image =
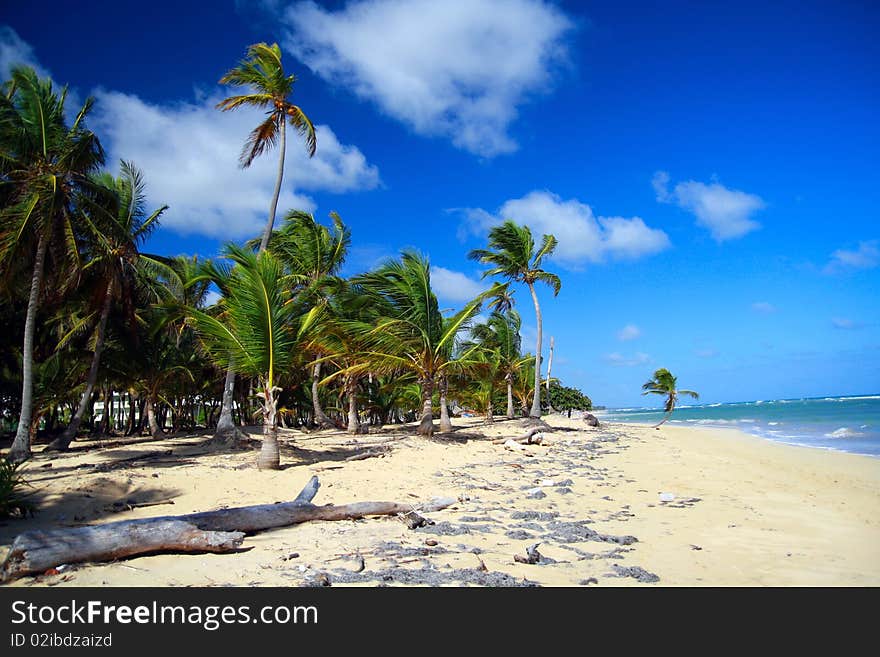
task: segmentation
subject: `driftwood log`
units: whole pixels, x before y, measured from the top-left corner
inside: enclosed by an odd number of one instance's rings
[[[516,438],[497,438],[492,441],[493,444],[503,444],[509,440],[522,444],[540,444],[542,441],[542,435],[536,438],[536,434],[543,434],[544,432],[552,430],[544,427],[533,427],[521,436]]]
[[[455,498],[438,498],[421,505],[384,501],[318,506],[311,503],[321,485],[314,475],[293,502],[247,506],[176,516],[169,516],[121,521],[101,525],[43,531],[24,532],[17,537],[0,568],[0,581],[8,581],[31,573],[40,573],[62,564],[109,561],[121,558],[160,552],[228,552],[239,550],[246,534],[317,520],[339,520],[356,519],[367,516],[405,514],[417,510],[427,512],[441,510],[457,502]]]

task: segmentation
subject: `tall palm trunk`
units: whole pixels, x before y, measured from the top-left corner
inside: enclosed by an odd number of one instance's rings
[[[653,428],[657,429],[666,422],[668,421],[672,414],[672,411],[668,411],[663,419],[663,420],[653,427]]]
[[[262,413],[263,417],[263,440],[257,463],[258,469],[271,469],[276,470],[280,468],[280,456],[277,438],[277,427],[276,422],[277,414],[275,394],[280,388],[267,386],[263,393]]]
[[[447,395],[448,393],[448,380],[446,376],[442,376],[439,381],[440,411],[440,421],[439,428],[441,432],[450,432],[454,429],[449,416]]]
[[[236,375],[232,364],[226,373],[223,392],[220,417],[217,424],[214,434],[214,438],[222,438],[228,442],[232,442],[242,437],[241,433],[236,426],[233,419],[232,408],[234,397],[235,380]]]
[[[148,392],[145,404],[145,411],[151,436],[155,439],[159,439],[163,436],[163,432],[158,422],[156,414],[155,405],[156,397],[155,392]]]
[[[104,346],[106,326],[112,305],[112,282],[107,288],[96,335],[95,349],[86,382],[86,387],[82,394],[78,407],[67,428],[59,437],[47,446],[46,451],[61,450],[67,450],[78,431],[90,400],[97,378],[101,354]],[[134,422],[132,417],[129,422]]]
[[[514,408],[513,396],[512,375],[509,373],[505,376],[507,384],[507,402],[506,415],[507,419],[514,419],[515,415]]]
[[[311,386],[314,421],[321,429],[330,428],[334,428],[334,424],[324,413],[320,403],[318,382],[320,377],[321,367],[321,363],[315,363],[313,370],[313,377]]]
[[[16,434],[8,456],[9,460],[13,462],[22,462],[31,456],[30,442],[30,433],[33,408],[33,350],[36,315],[43,278],[47,243],[45,236],[41,235],[38,243],[31,284],[25,327],[22,356],[22,407]]]
[[[434,427],[433,428],[432,400],[434,384],[433,378],[425,378],[422,382],[423,407],[419,426],[417,430],[418,434],[430,437],[433,433]]]
[[[345,389],[348,400],[348,419],[347,430],[349,434],[358,434],[360,426],[358,415],[356,392],[357,384],[357,379],[353,376],[346,377]]]
[[[276,183],[270,209],[269,215],[260,246],[260,252],[267,250],[270,237],[272,232],[284,173],[284,164],[286,148],[286,118],[282,113],[281,122],[281,129],[279,162]]]
[[[540,374],[542,343],[542,317],[538,300],[533,283],[528,283],[535,309],[537,330],[534,383],[534,396],[529,414],[530,418],[541,418],[540,385]]]

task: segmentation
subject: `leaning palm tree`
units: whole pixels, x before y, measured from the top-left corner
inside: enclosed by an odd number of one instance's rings
[[[277,402],[281,389],[277,384],[281,375],[290,367],[296,355],[298,338],[309,322],[309,315],[301,305],[291,300],[282,263],[268,251],[257,254],[234,245],[227,245],[226,256],[236,265],[225,273],[219,264],[214,269],[222,274],[222,280],[217,281],[224,293],[222,313],[216,317],[201,310],[190,309],[187,316],[208,354],[219,367],[233,369],[235,373],[258,378],[260,391],[255,395],[260,399],[263,418],[264,439],[258,461],[259,469],[279,469],[279,451],[277,439]]]
[[[372,322],[361,322],[360,329],[366,354],[371,360],[372,371],[383,373],[407,371],[415,373],[422,388],[422,408],[420,422],[417,432],[430,437],[434,433],[432,406],[433,392],[441,377],[456,369],[457,365],[451,357],[450,345],[478,312],[485,297],[485,293],[466,304],[462,310],[445,319],[441,315],[437,299],[431,288],[430,265],[427,259],[412,251],[404,251],[400,260],[390,260],[374,271],[355,278],[376,317]]]
[[[246,58],[222,77],[219,83],[250,88],[251,93],[231,96],[218,103],[217,108],[223,111],[229,111],[244,106],[268,109],[266,119],[250,133],[240,157],[241,168],[248,168],[255,158],[267,151],[280,140],[278,171],[267,222],[260,245],[261,251],[266,249],[272,232],[284,173],[284,164],[286,149],[286,126],[288,122],[304,137],[310,157],[314,155],[316,148],[316,138],[313,124],[301,108],[287,100],[292,94],[296,76],[286,74],[281,61],[281,52],[278,44],[257,43],[248,48]]]
[[[22,354],[22,403],[17,432],[9,454],[10,460],[21,461],[29,458],[33,395],[33,355],[37,308],[45,292],[47,275],[57,275],[57,287],[73,286],[80,268],[80,240],[83,232],[78,224],[81,214],[77,205],[80,194],[91,186],[89,175],[103,163],[104,153],[96,135],[84,127],[84,120],[93,105],[93,98],[87,99],[69,128],[65,119],[66,87],[57,94],[50,79],[40,80],[32,68],[17,67],[12,70],[11,79],[0,96],[0,178],[3,188],[3,206],[0,210],[0,265],[4,279],[23,262],[29,263],[30,281]]]
[[[677,382],[677,377],[673,376],[666,368],[660,368],[655,371],[652,378],[642,386],[643,391],[642,395],[653,394],[662,395],[666,395],[665,406],[665,410],[666,414],[662,421],[653,427],[657,429],[669,419],[675,407],[678,395],[686,395],[695,399],[699,399],[699,395],[696,391],[676,388]]]
[[[160,273],[173,277],[174,273],[162,258],[140,253],[139,247],[158,226],[158,220],[168,206],[164,206],[148,214],[145,205],[145,186],[141,173],[131,163],[123,161],[121,165],[121,176],[117,179],[106,173],[95,177],[100,197],[89,205],[87,220],[94,233],[91,259],[83,268],[85,272],[94,274],[102,291],[100,313],[96,328],[91,363],[79,404],[68,426],[62,434],[48,446],[47,450],[66,450],[77,433],[87,409],[97,378],[108,319],[115,300],[125,309],[129,326],[133,329],[135,300],[137,293],[155,289],[145,297],[147,301],[159,301],[158,277]]]
[[[540,394],[540,370],[542,347],[542,316],[534,285],[538,281],[545,283],[553,289],[555,297],[562,287],[559,277],[540,268],[543,259],[554,251],[558,241],[553,235],[543,234],[540,247],[536,251],[534,239],[528,226],[521,226],[510,220],[503,223],[491,229],[488,237],[490,249],[477,249],[469,252],[469,258],[491,266],[482,276],[498,275],[512,281],[525,283],[528,287],[534,303],[537,327],[534,384],[534,395],[529,416],[533,418],[540,418],[541,413]]]

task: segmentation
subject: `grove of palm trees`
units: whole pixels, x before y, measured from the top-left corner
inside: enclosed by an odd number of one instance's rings
[[[441,310],[431,284],[431,265],[426,255],[410,250],[350,279],[339,275],[355,236],[335,212],[327,225],[295,207],[284,209],[276,222],[284,170],[288,122],[311,156],[321,147],[306,111],[289,101],[296,77],[284,72],[278,45],[256,44],[220,81],[244,90],[217,105],[223,112],[250,105],[266,111],[265,120],[249,135],[241,156],[242,168],[277,145],[279,170],[264,232],[243,244],[230,243],[212,259],[145,252],[143,246],[172,207],[148,207],[145,192],[149,184],[134,162],[106,162],[99,135],[88,129],[93,99],[72,110],[65,91],[27,67],[15,67],[0,96],[0,205],[0,315],[3,327],[0,427],[12,437],[8,458],[13,464],[27,460],[35,449],[67,451],[72,443],[110,436],[159,438],[183,432],[213,433],[232,448],[244,437],[239,427],[262,424],[261,470],[280,467],[277,428],[340,429],[355,435],[383,425],[414,422],[417,435],[453,431],[452,415],[466,410],[491,420],[503,410],[504,418],[541,417],[541,314],[533,284],[543,281],[559,293],[560,279],[539,267],[557,244],[553,235],[542,235],[538,249],[529,228],[509,221],[492,230],[487,248],[470,253],[500,280],[456,311]],[[535,354],[524,353],[512,284],[523,282],[529,288],[537,317]],[[480,311],[495,307],[484,323],[476,320]]]

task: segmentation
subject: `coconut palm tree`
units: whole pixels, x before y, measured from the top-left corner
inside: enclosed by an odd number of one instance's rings
[[[508,220],[491,229],[488,238],[490,249],[477,249],[470,252],[468,257],[484,264],[491,265],[490,269],[484,272],[483,277],[494,275],[502,276],[508,280],[525,283],[528,287],[534,303],[537,329],[534,383],[534,395],[529,416],[533,418],[540,418],[541,413],[540,394],[540,368],[542,348],[542,316],[534,284],[539,281],[551,286],[556,297],[561,289],[561,281],[557,275],[546,271],[540,268],[543,259],[552,254],[557,244],[556,238],[552,235],[543,235],[540,247],[536,250],[534,240],[528,226],[521,226],[512,221]]]
[[[520,335],[521,319],[516,311],[510,310],[505,313],[497,311],[492,313],[486,323],[476,325],[471,331],[474,340],[488,350],[494,350],[497,354],[499,375],[506,381],[507,394],[506,418],[514,419],[513,386],[517,374],[524,364],[524,359],[520,351],[521,347],[521,339]]]
[[[104,152],[96,135],[85,128],[84,121],[94,103],[92,98],[87,99],[69,128],[65,119],[66,87],[56,94],[51,79],[40,80],[32,68],[15,67],[0,99],[0,179],[3,183],[4,204],[0,212],[0,258],[4,278],[23,261],[30,263],[30,280],[22,355],[22,403],[17,432],[9,456],[13,461],[24,461],[30,454],[30,431],[33,396],[33,355],[36,314],[45,286],[46,272],[58,276],[57,289],[74,285],[79,268],[80,241],[84,232],[78,224],[81,214],[77,206],[80,193],[93,186],[88,176],[103,164]]]
[[[103,288],[100,315],[96,329],[92,360],[78,407],[65,431],[48,446],[46,450],[66,450],[76,435],[88,406],[97,378],[107,323],[114,300],[118,300],[128,316],[129,326],[133,328],[136,296],[153,286],[149,301],[159,301],[158,273],[175,276],[162,258],[139,253],[139,247],[157,227],[159,218],[168,206],[162,207],[147,215],[145,204],[145,187],[142,175],[131,163],[123,161],[121,165],[121,176],[117,179],[106,173],[94,177],[102,198],[96,203],[89,203],[88,220],[93,230],[92,258],[83,268],[84,272],[94,273],[99,287]]]
[[[373,322],[362,322],[359,327],[373,371],[384,373],[410,371],[416,374],[422,391],[422,408],[418,434],[429,436],[433,434],[432,396],[439,379],[456,368],[449,346],[459,333],[478,312],[486,293],[466,304],[462,310],[445,320],[441,315],[437,299],[431,288],[429,260],[413,251],[404,251],[400,260],[390,260],[374,271],[355,278],[375,315]]]
[[[642,386],[643,391],[642,395],[653,394],[662,395],[666,395],[665,406],[666,414],[662,421],[653,427],[657,429],[669,419],[675,407],[678,395],[686,395],[695,399],[699,399],[699,394],[695,391],[683,389],[677,389],[677,377],[673,376],[666,368],[660,368],[655,371],[652,378]]]
[[[316,148],[316,138],[313,124],[301,108],[289,101],[296,79],[295,75],[285,73],[278,44],[257,43],[248,48],[246,58],[222,77],[219,83],[250,88],[251,93],[227,97],[218,103],[217,108],[227,112],[244,106],[268,109],[265,120],[250,133],[240,157],[241,168],[249,167],[254,159],[270,149],[280,140],[278,171],[267,222],[260,245],[261,251],[266,249],[272,232],[283,178],[286,149],[286,127],[288,122],[305,140],[310,157],[314,155]]]
[[[289,368],[295,357],[298,337],[308,328],[312,315],[292,299],[282,263],[270,252],[255,253],[234,245],[227,245],[226,256],[236,265],[216,281],[224,292],[223,311],[218,317],[194,308],[188,311],[188,319],[211,358],[220,367],[233,369],[235,373],[258,378],[260,391],[255,395],[260,399],[264,431],[263,445],[258,460],[258,467],[262,469],[279,469],[279,451],[277,439],[277,424],[278,396],[282,389],[277,385],[280,376]],[[218,264],[215,271],[223,271]]]

